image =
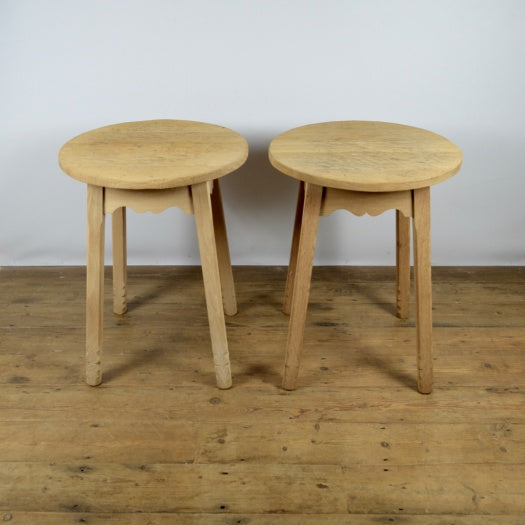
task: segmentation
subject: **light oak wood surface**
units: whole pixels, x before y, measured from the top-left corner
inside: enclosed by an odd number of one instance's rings
[[[409,320],[395,318],[395,268],[313,267],[301,370],[303,387],[290,394],[281,390],[282,342],[286,338],[288,318],[280,310],[286,278],[285,267],[234,267],[240,313],[227,321],[234,384],[232,389],[217,391],[209,348],[207,311],[200,267],[134,267],[128,270],[128,315],[116,317],[111,310],[111,268],[106,267],[105,310],[105,383],[95,390],[84,385],[79,343],[83,336],[85,268],[2,268],[0,281],[0,521],[19,525],[108,524],[266,524],[291,525],[400,523],[414,525],[522,525],[525,507],[525,268],[433,268],[435,390],[432,396],[415,396],[416,368],[413,294]]]
[[[358,121],[338,121],[307,125],[284,132],[273,140],[269,149],[269,157],[273,166],[289,176],[317,185],[364,192],[389,192],[427,187],[447,179],[459,171],[462,160],[462,154],[459,148],[446,138],[423,129],[393,123]]]
[[[396,209],[396,281],[397,285],[396,290],[396,304],[397,308],[396,313],[400,319],[407,319],[409,315],[410,287],[410,216],[406,216]]]
[[[288,390],[296,389],[300,355],[302,350],[304,325],[309,295],[309,285],[319,216],[326,216],[341,208],[360,216],[366,213],[376,216],[390,209],[396,210],[396,284],[397,316],[405,320],[409,315],[410,261],[410,218],[413,218],[414,256],[417,320],[418,391],[429,395],[432,390],[432,320],[430,230],[430,186],[454,175],[460,169],[462,156],[458,147],[443,137],[422,129],[392,123],[357,121],[343,121],[313,124],[288,131],[275,138],[270,144],[269,157],[272,164],[284,173],[300,180],[289,267],[283,310],[290,315],[290,320],[283,375],[283,387]],[[315,193],[316,205],[310,203]]]
[[[98,186],[127,189],[164,189],[195,184],[226,175],[241,166],[247,158],[248,146],[244,138],[230,129],[207,123],[178,120],[151,120],[110,125],[86,132],[67,142],[60,150],[59,163],[63,171],[79,181]]]
[[[156,120],[117,124],[93,130],[76,137],[63,146],[59,154],[59,161],[63,170],[74,178],[87,183],[88,193],[87,216],[88,229],[87,242],[86,344],[86,382],[94,387],[102,383],[103,325],[103,310],[104,230],[106,213],[112,214],[113,268],[113,313],[120,315],[127,313],[127,298],[126,207],[139,213],[150,212],[158,213],[173,205],[195,216],[209,318],[210,334],[218,388],[228,388],[232,385],[224,314],[233,315],[237,312],[235,293],[218,177],[234,170],[246,160],[248,148],[245,139],[231,130],[215,125],[188,121]]]
[[[293,233],[288,270],[283,303],[283,312],[290,315],[293,286],[297,263],[297,258],[303,214],[304,194],[304,189],[305,185],[302,180],[299,184],[299,190],[297,198],[296,210]]]
[[[232,316],[237,313],[237,307],[232,269],[227,234],[220,186],[218,180],[214,180],[211,195],[211,203],[213,218],[214,233],[217,249],[217,257],[220,276],[220,280],[224,311],[227,315]]]
[[[112,212],[112,246],[113,268],[113,312],[118,315],[123,315],[127,310],[127,261],[126,208],[121,207]]]
[[[306,319],[316,241],[322,198],[323,188],[319,186],[305,183],[304,188],[304,195],[303,208],[300,214],[302,218],[299,231],[294,233],[294,238],[300,238],[296,244],[293,240],[289,267],[295,266],[288,273],[288,277],[286,285],[285,298],[289,297],[290,307],[290,318],[283,375],[283,387],[289,390],[295,388],[299,367],[299,361],[303,343],[304,326]]]
[[[210,194],[212,189],[208,182],[192,185],[192,194],[195,213],[195,217],[207,307],[211,340],[217,382],[218,388],[230,388],[232,384],[226,329],[225,323],[219,264],[217,252],[217,245],[213,220],[212,202]],[[231,266],[228,271],[231,275]]]
[[[86,285],[86,380],[89,385],[94,386],[99,385],[102,379],[101,365],[103,342],[104,276],[105,215],[103,211],[104,189],[97,186],[87,185],[87,240]]]
[[[421,393],[428,394],[432,391],[433,374],[432,357],[432,293],[431,270],[430,225],[430,190],[428,187],[414,190],[414,212],[412,224],[414,245],[414,277],[416,301],[417,358],[418,376],[418,388]],[[401,293],[406,296],[406,291]]]
[[[158,190],[129,190],[110,188],[105,188],[104,197],[104,209],[105,213],[113,213],[118,209],[124,207],[129,208],[138,213],[150,212],[155,213],[159,213],[171,207],[177,207],[188,214],[193,214],[194,212],[190,186],[183,186],[175,188]]]
[[[336,210],[344,209],[358,216],[362,216],[366,214],[373,216],[379,215],[390,209],[395,209],[402,213],[405,217],[410,218],[413,214],[413,201],[412,192],[408,190],[395,192],[360,192],[326,187],[323,191],[323,198],[320,213],[323,216],[329,216]]]

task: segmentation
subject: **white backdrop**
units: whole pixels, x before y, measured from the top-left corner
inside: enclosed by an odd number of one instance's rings
[[[59,148],[66,140],[88,129],[120,121],[162,118],[201,120],[228,126],[245,135],[251,147],[247,165],[223,180],[223,195],[233,264],[283,264],[287,262],[295,204],[296,183],[275,171],[267,160],[267,145],[276,134],[295,126],[318,121],[356,119],[393,121],[426,128],[445,135],[462,147],[465,162],[458,176],[432,189],[433,263],[449,265],[525,264],[525,0],[46,0],[0,0],[0,265],[42,265],[83,264],[85,259],[85,187],[60,172],[56,159]],[[342,211],[321,220],[316,264],[394,264],[394,212],[375,218],[359,218]],[[129,213],[129,264],[199,264],[193,218],[176,209],[158,215]]]

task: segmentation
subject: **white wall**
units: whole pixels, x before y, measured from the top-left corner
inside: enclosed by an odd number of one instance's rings
[[[276,172],[267,162],[267,146],[273,136],[289,128],[316,121],[354,119],[394,121],[427,128],[447,136],[464,150],[464,165],[459,175],[433,189],[433,263],[449,265],[525,264],[525,0],[46,0],[0,0],[0,265],[84,264],[85,250],[85,186],[60,173],[56,158],[60,145],[80,132],[113,122],[157,118],[204,120],[228,126],[247,136],[252,151],[246,166],[222,181],[233,264],[286,264],[295,204],[295,182]],[[339,212],[321,221],[316,262],[320,264],[394,264],[394,217],[392,211],[378,218],[359,218]],[[193,219],[175,209],[160,215],[129,213],[129,259],[131,264],[199,264]]]

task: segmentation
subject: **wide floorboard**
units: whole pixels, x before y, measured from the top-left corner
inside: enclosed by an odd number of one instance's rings
[[[287,269],[280,267],[234,267],[239,313],[227,321],[234,387],[227,392],[216,389],[200,267],[130,267],[128,284],[129,310],[123,317],[112,314],[110,272],[106,284],[103,384],[94,388],[84,384],[84,270],[80,268],[4,268],[0,270],[0,521],[16,524],[225,524],[276,525],[353,524],[522,525],[525,521],[525,268],[433,268],[435,392],[427,396],[417,393],[413,304],[409,321],[395,318],[395,277],[393,268],[315,267],[297,391],[285,392],[280,385],[288,318],[280,311]]]

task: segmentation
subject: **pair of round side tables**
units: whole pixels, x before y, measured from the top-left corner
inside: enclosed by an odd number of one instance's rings
[[[101,362],[103,343],[104,256],[105,214],[112,214],[113,282],[113,311],[120,315],[126,313],[126,207],[138,212],[158,212],[173,206],[195,215],[217,386],[224,389],[232,385],[224,314],[235,315],[237,307],[219,183],[219,178],[239,168],[248,156],[247,140],[232,130],[211,124],[178,120],[153,120],[117,124],[95,129],[70,140],[60,149],[59,162],[64,172],[87,185],[86,382],[94,386],[102,383]],[[282,133],[270,143],[269,157],[273,166],[283,173],[299,180],[299,191],[283,309],[290,317],[282,387],[292,391],[296,386],[305,324],[319,217],[343,208],[358,215],[377,215],[389,209],[396,209],[397,316],[405,320],[409,314],[410,276],[410,218],[413,230],[417,344],[418,391],[429,394],[432,389],[432,320],[430,230],[430,186],[451,177],[460,169],[462,158],[460,149],[444,137],[419,128],[383,122],[341,121],[307,125]]]

